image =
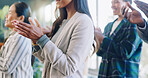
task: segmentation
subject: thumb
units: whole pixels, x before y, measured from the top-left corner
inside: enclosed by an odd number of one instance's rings
[[[134,8],[133,8],[129,2],[126,3],[127,5],[132,11],[136,9]]]
[[[35,26],[35,25],[32,20],[30,16],[29,19],[29,21],[31,25]]]
[[[34,18],[35,21],[37,25],[37,27],[40,27],[41,29],[41,26],[37,19],[38,18]]]

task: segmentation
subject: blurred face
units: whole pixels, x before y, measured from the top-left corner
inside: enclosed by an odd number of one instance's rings
[[[71,0],[56,0],[56,4],[57,8],[64,8],[65,7],[73,1]]]
[[[17,18],[17,13],[15,12],[16,8],[15,10],[15,5],[12,5],[9,9],[8,13],[5,18],[6,18],[5,22],[5,26],[10,28],[14,28],[14,27],[11,22],[12,21],[17,19],[18,17]]]
[[[116,15],[122,15],[122,13],[121,9],[125,6],[125,2],[122,0],[112,0],[111,4],[112,3],[111,9],[112,7],[113,11],[113,14]]]

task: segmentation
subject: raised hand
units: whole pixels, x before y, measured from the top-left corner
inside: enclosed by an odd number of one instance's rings
[[[46,34],[50,34],[52,30],[53,29],[49,26],[46,26],[46,28],[42,28],[43,33]]]
[[[147,17],[148,19],[148,4],[141,1],[134,1],[138,8],[142,11],[143,11],[143,12]]]
[[[142,17],[140,12],[139,12],[135,9],[127,2],[127,6],[132,10],[132,12],[128,12],[128,8],[125,12],[124,15],[125,19],[126,17],[127,19],[128,20],[132,23],[137,24],[139,26],[144,27],[145,24],[144,21],[143,17]]]
[[[36,27],[31,19],[30,17],[29,19],[29,23],[30,21],[31,25],[23,22],[18,21],[14,20],[16,21],[12,21],[12,22],[16,29],[14,30],[16,31],[20,34],[26,37],[31,39],[33,42],[34,43],[36,43],[38,39],[40,39],[44,34],[40,25],[38,21],[36,20],[38,19],[34,19],[37,25]]]

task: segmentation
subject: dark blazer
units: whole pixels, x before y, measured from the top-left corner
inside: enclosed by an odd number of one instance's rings
[[[138,26],[137,29],[138,35],[139,35],[142,40],[143,38],[143,42],[144,40],[147,44],[148,42],[148,22],[145,21],[146,26],[145,24],[146,28],[147,29],[140,29]]]

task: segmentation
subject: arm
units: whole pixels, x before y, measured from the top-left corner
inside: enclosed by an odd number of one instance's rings
[[[4,48],[8,49],[7,53],[5,52],[6,54],[5,55],[0,57],[0,71],[1,71],[7,74],[11,74],[12,72],[16,70],[16,68],[20,63],[23,59],[29,50],[31,51],[31,48],[28,47],[31,47],[31,40],[27,39],[24,37],[17,34],[18,35],[15,34],[14,40],[10,40],[10,44],[9,42],[8,45]],[[6,51],[7,50],[2,50],[5,51]]]
[[[89,54],[89,49],[90,51],[93,42],[94,36],[94,30],[93,25],[90,19],[83,18],[81,19],[76,19],[78,20],[82,20],[84,21],[79,21],[79,22],[75,28],[71,36],[70,42],[66,53],[65,55],[63,51],[62,53],[62,50],[58,48],[55,44],[50,41],[47,42],[43,49],[43,50],[42,54],[43,52],[45,56],[45,59],[51,63],[52,63],[53,67],[63,74],[66,75],[70,75],[74,73],[78,70],[79,70],[80,66],[82,66],[86,59]]]
[[[34,47],[33,45],[33,55],[37,57],[38,58],[40,62],[44,63],[44,59],[45,61],[44,57],[45,57],[43,53],[42,52],[42,48],[39,47],[43,47],[39,45],[35,45]],[[40,39],[39,41],[46,38],[43,36],[45,36],[44,34]],[[49,41],[48,37],[47,40]],[[43,45],[43,44],[42,43],[42,45]],[[45,44],[44,43],[44,45],[45,45]]]
[[[140,37],[146,42],[148,42],[148,34],[147,36],[148,30],[148,26],[147,28],[148,24],[147,22],[146,24],[146,22],[141,15],[141,13],[136,10],[128,3],[127,2],[128,7],[133,11],[130,13],[128,13],[128,10],[125,12],[124,17],[128,17],[126,18],[132,23],[137,24],[137,30]],[[148,4],[144,3],[140,1],[135,1],[135,2],[137,5],[145,14],[147,17],[148,11],[147,9],[148,5]]]
[[[125,59],[129,59],[134,53],[138,47],[141,43],[141,39],[138,37],[136,27],[132,25],[135,25],[133,24],[129,24],[131,25],[130,28],[131,29],[127,29],[125,30],[126,32],[125,36],[123,40],[119,42],[117,42],[107,37],[104,38],[103,43],[102,43],[100,48],[97,54],[97,55],[102,56],[106,53],[109,53],[110,55],[117,56],[119,58]]]
[[[44,59],[45,56],[44,55],[46,54],[42,53],[42,49],[49,40],[49,38],[45,35],[44,35],[38,40],[37,44],[41,44],[39,45],[35,45],[33,48],[33,55],[37,57],[40,61],[40,62],[44,63],[45,57]]]
[[[141,27],[137,26],[137,30],[138,34],[142,40],[143,39],[147,44],[148,42],[148,24],[145,20],[145,27],[143,28],[139,28]]]

